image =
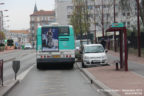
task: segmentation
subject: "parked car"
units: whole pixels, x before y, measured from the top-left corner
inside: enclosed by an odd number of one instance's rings
[[[95,66],[96,65],[104,65],[108,64],[106,53],[107,52],[103,47],[101,44],[87,44],[89,45],[84,45],[83,48],[82,53],[81,51],[82,55],[82,67],[94,66],[93,65]]]
[[[32,45],[29,43],[25,43],[24,48],[25,49],[32,49]]]
[[[80,51],[81,51],[83,45],[87,44],[91,44],[90,40],[88,39],[89,40],[85,39],[80,40],[82,41],[78,40],[76,40],[75,43],[76,48],[75,49],[76,56],[75,57],[79,59],[81,59]],[[82,47],[81,45],[82,42]],[[81,43],[80,44],[80,42],[81,42]]]

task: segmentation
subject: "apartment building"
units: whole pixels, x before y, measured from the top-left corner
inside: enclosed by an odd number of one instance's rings
[[[90,32],[93,33],[94,33],[95,27],[94,22],[93,22],[95,17],[96,21],[96,26],[97,36],[102,36],[102,9],[103,11],[103,22],[104,30],[106,30],[114,21],[114,3],[109,1],[112,1],[110,0],[103,0],[103,2],[102,4],[102,0],[95,0],[95,3],[90,0],[87,0],[88,10],[88,16],[90,19]],[[72,14],[74,7],[72,1],[73,0],[55,0],[56,8],[55,6],[56,16],[56,20],[59,24],[66,25],[70,23],[70,18],[72,15]],[[115,9],[116,22],[122,22],[129,28],[131,28],[136,25],[136,8],[134,7],[133,8],[132,10],[123,10],[125,11],[120,10],[119,0],[116,0]],[[131,6],[135,6],[133,5],[135,4],[133,1],[130,5]]]
[[[4,30],[3,29],[3,13],[4,12],[0,11],[0,31]]]
[[[28,42],[30,42],[29,33],[30,33],[29,30],[8,30],[10,31],[6,32],[6,38],[9,39],[13,39],[14,43],[18,43],[20,45],[24,44]]]
[[[47,11],[41,10],[39,12],[37,8],[35,4],[33,15],[32,13],[30,16],[30,28],[31,38],[31,42],[32,40],[34,44],[35,43],[36,37],[36,31],[39,25],[40,26],[45,25],[49,25],[50,23],[55,22],[55,11],[50,10],[52,11]]]

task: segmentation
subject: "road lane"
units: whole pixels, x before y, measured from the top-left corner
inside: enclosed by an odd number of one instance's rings
[[[5,96],[105,96],[104,94],[100,93],[97,92],[94,86],[90,84],[90,83],[79,70],[75,65],[75,68],[72,70],[63,70],[59,69],[55,70],[37,70],[35,66],[26,77],[22,80],[20,84],[19,84],[8,94]]]
[[[18,73],[19,75],[21,73],[34,64],[35,64],[36,58],[36,56],[35,51],[31,50],[22,50],[20,51],[16,51],[12,52],[13,56],[13,57],[11,57],[12,59],[14,56],[15,59],[7,61],[8,62],[4,62],[4,81],[11,80],[9,79],[14,79],[14,72],[12,68],[12,61],[15,60],[20,60],[20,66],[21,64],[20,69]],[[12,56],[10,55],[6,54],[8,55],[6,56]]]

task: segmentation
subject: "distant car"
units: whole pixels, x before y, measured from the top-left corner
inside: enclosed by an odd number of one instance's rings
[[[26,43],[24,46],[24,49],[32,49],[32,45],[30,43]]]
[[[90,66],[92,66],[95,65],[93,66],[98,65],[104,65],[108,64],[106,53],[107,51],[106,52],[101,44],[87,44],[89,45],[85,45],[83,46],[82,55],[82,67],[85,67],[83,68]]]
[[[76,58],[81,59],[80,51],[81,51],[83,45],[84,46],[86,44],[91,44],[91,42],[88,38],[88,41],[87,39],[83,39],[80,41],[81,40],[76,40],[75,43],[76,49],[75,47]],[[82,46],[81,45],[82,42]],[[81,43],[80,44],[80,42],[81,42]]]

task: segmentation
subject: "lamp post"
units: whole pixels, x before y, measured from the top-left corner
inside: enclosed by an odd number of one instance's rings
[[[102,1],[102,35],[104,39],[104,17],[103,10],[104,12],[103,7],[103,0]]]
[[[117,51],[116,42],[116,32],[114,30],[114,47],[115,53]],[[115,2],[116,4],[115,0],[114,1],[114,6],[113,4],[114,8],[114,23],[116,23],[116,19],[115,12]]]
[[[140,18],[139,20],[140,14],[140,7],[139,0],[136,0],[137,4],[137,24],[138,34],[137,32],[138,36],[137,38],[138,50],[138,56],[141,57],[141,42],[140,29]]]

